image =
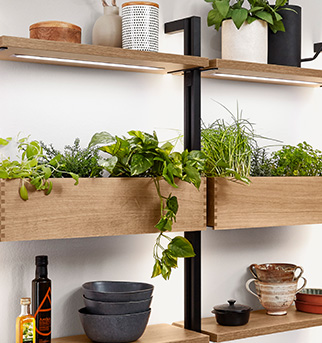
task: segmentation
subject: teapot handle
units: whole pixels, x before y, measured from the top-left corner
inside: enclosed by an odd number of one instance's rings
[[[257,265],[258,264],[253,264],[249,266],[249,269],[251,273],[254,277],[256,279],[258,279],[258,277],[256,273],[255,268]]]
[[[250,289],[250,284],[255,281],[258,281],[255,279],[249,279],[246,283],[246,287],[247,291],[259,299],[260,299],[260,296],[259,296],[254,292]]]

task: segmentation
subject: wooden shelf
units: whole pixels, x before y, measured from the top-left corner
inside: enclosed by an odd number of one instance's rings
[[[268,64],[254,63],[217,59],[209,60],[209,67],[204,69],[204,71],[200,74],[205,78],[221,79],[239,81],[243,81],[278,84],[286,85],[301,86],[318,87],[322,86],[322,70],[293,67]]]
[[[216,342],[221,342],[270,334],[294,330],[318,326],[322,325],[322,315],[313,314],[296,311],[294,307],[293,307],[288,310],[288,314],[284,316],[270,316],[266,314],[265,310],[257,311],[251,313],[249,323],[243,326],[228,327],[219,325],[214,317],[202,319],[202,333],[210,335],[210,340]],[[183,327],[183,322],[173,323],[179,327]]]
[[[145,332],[141,338],[135,342],[139,343],[209,343],[209,336],[195,332],[176,327],[171,325],[163,324],[154,325],[148,326]],[[76,336],[52,339],[52,343],[93,343],[84,335]]]
[[[0,59],[12,61],[40,63],[49,64],[74,66],[101,69],[106,69],[164,74],[187,69],[202,67],[206,67],[210,64],[208,58],[152,52],[139,51],[110,47],[94,45],[61,42],[44,40],[5,36],[0,36]],[[119,65],[91,65],[81,61],[118,64]],[[39,60],[37,57],[44,57],[46,58],[59,59],[54,61]],[[30,56],[32,58],[19,58],[15,55]],[[155,69],[140,69],[139,66],[146,68],[157,68]],[[68,62],[67,60],[73,60]]]
[[[250,177],[251,183],[248,185],[238,182],[234,182],[225,178],[209,178],[207,181],[207,225],[213,227],[217,230],[246,228],[269,227],[298,225],[317,224],[322,223],[322,177]]]
[[[74,179],[53,179],[53,189],[51,194],[47,196],[42,192],[36,191],[29,192],[29,200],[23,201],[19,195],[20,180],[0,180],[0,234],[1,241],[10,241],[33,240],[107,236],[152,233],[160,232],[154,227],[160,218],[160,204],[152,178],[81,178],[78,186],[74,186]],[[185,182],[179,181],[177,190],[165,182],[161,181],[161,192],[166,195],[170,194],[178,196],[179,208],[176,222],[173,226],[173,232],[206,230],[206,181],[204,177],[199,190]]]

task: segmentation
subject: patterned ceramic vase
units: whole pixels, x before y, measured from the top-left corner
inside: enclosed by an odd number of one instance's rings
[[[159,5],[153,2],[139,1],[135,1],[131,2],[127,2],[122,5],[122,48],[145,51],[152,51],[157,52],[159,47]]]

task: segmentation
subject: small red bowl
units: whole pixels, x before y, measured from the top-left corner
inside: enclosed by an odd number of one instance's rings
[[[301,302],[306,302],[311,304],[320,305],[322,306],[322,289],[309,288],[305,288],[296,294],[296,300],[300,301]]]
[[[322,314],[322,305],[312,304],[313,303],[304,302],[296,300],[295,303],[296,308],[298,311],[317,314]]]

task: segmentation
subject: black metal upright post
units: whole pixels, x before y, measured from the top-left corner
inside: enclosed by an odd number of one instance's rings
[[[194,232],[186,232],[185,236],[193,245],[196,256],[193,258],[185,259],[185,290],[184,294],[185,300],[185,309],[184,327],[188,329],[201,332],[201,231]],[[201,118],[201,82],[200,69],[184,70],[184,145],[185,149],[192,150],[201,148],[200,124]],[[195,16],[165,24],[165,33],[172,33],[184,30],[184,55],[201,56],[201,22],[200,17]]]

